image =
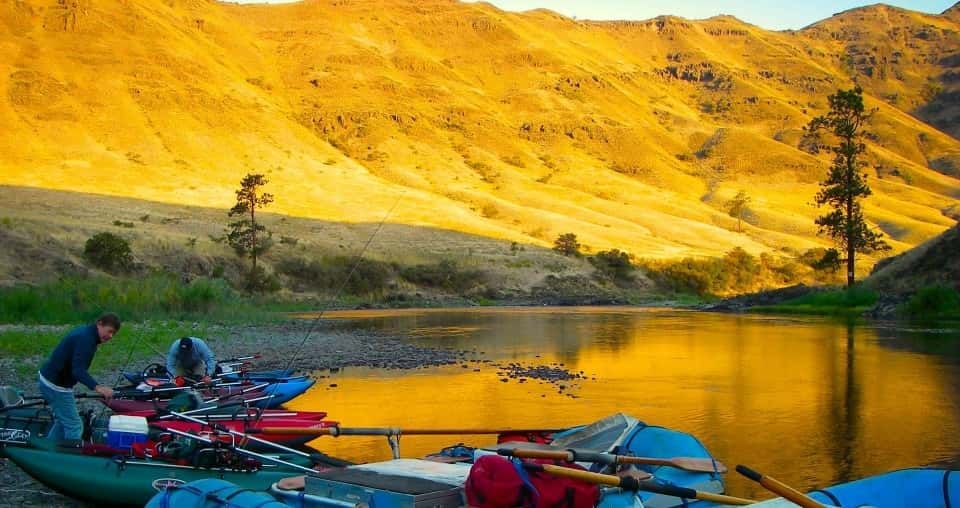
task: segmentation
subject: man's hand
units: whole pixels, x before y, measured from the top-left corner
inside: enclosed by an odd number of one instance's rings
[[[102,395],[103,395],[105,399],[109,401],[114,396],[114,392],[112,388],[104,385],[97,385],[94,390]]]
[[[213,381],[211,377],[207,375],[208,376],[204,376],[201,380],[201,382],[207,384],[211,384]]]

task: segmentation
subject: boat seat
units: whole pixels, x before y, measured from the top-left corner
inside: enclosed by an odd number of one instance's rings
[[[22,405],[24,403],[24,399],[20,393],[17,390],[10,386],[0,386],[0,407],[5,407]]]

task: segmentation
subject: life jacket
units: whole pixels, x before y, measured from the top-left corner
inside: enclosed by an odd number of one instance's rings
[[[515,461],[496,455],[484,455],[475,462],[468,476],[465,489],[469,506],[479,508],[590,508],[596,506],[601,494],[597,485],[574,479],[556,476],[544,471],[535,471],[523,469],[522,463],[543,464],[554,464],[569,468],[583,470],[583,468],[576,464],[546,459],[528,459],[523,462]]]

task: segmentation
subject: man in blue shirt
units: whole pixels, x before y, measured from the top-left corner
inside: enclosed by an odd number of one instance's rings
[[[184,337],[173,343],[167,355],[166,366],[169,375],[173,377],[186,377],[194,381],[198,380],[204,383],[211,383],[211,377],[216,371],[216,363],[215,356],[203,340],[195,337]]]
[[[39,372],[39,387],[42,395],[54,413],[54,423],[50,431],[52,438],[60,440],[80,440],[82,435],[82,423],[76,405],[73,388],[77,383],[81,383],[89,388],[98,392],[108,399],[113,397],[113,390],[108,386],[100,384],[87,372],[99,345],[110,341],[121,326],[120,320],[115,314],[105,313],[93,324],[74,329],[61,340]]]

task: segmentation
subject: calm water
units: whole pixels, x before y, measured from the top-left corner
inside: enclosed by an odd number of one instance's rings
[[[620,411],[647,422],[692,433],[729,467],[740,462],[805,490],[893,469],[935,463],[958,466],[960,442],[960,328],[926,329],[895,324],[847,324],[818,319],[728,315],[668,310],[616,308],[525,308],[519,309],[357,311],[327,314],[342,327],[373,328],[396,333],[422,345],[481,351],[484,358],[535,365],[558,363],[597,378],[583,381],[560,394],[553,384],[500,382],[495,368],[488,365],[453,366],[406,371],[386,371],[352,367],[330,375],[292,405],[298,409],[324,410],[345,426],[452,427],[476,428],[562,426],[586,423]],[[366,461],[390,458],[384,438],[343,437],[318,439],[313,445],[331,454]],[[419,456],[459,441],[483,446],[490,436],[407,437],[400,440],[403,457]],[[770,496],[734,473],[727,476],[728,492],[762,498]]]

